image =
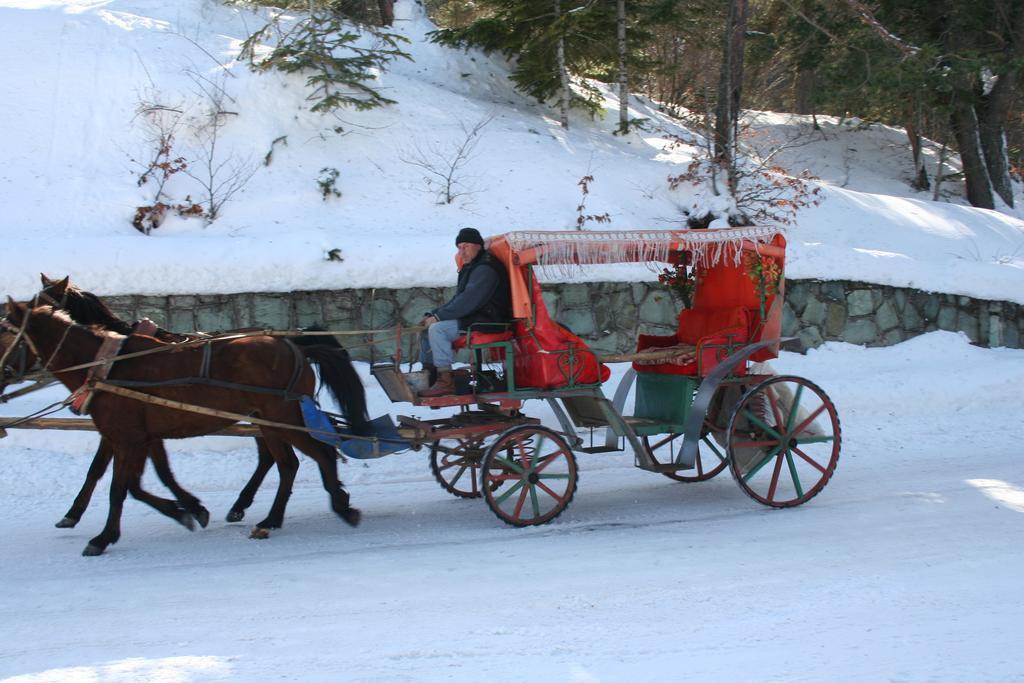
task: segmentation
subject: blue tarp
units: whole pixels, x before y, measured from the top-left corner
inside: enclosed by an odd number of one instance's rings
[[[370,421],[371,436],[378,438],[376,454],[374,450],[374,442],[362,439],[346,438],[352,434],[347,430],[339,431],[332,422],[311,397],[303,396],[300,401],[303,420],[307,428],[315,431],[310,434],[318,440],[340,449],[344,455],[358,459],[369,459],[395,453],[410,448],[411,444],[399,436],[396,426],[388,415],[381,416]]]

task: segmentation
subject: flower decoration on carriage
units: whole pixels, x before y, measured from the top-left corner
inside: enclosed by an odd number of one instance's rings
[[[662,268],[657,280],[668,289],[674,300],[678,301],[684,310],[692,307],[693,296],[696,284],[695,274],[692,265],[692,254],[687,251],[677,251],[669,255],[670,268]]]

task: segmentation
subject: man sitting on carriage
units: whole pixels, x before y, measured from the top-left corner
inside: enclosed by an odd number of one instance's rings
[[[484,239],[475,228],[462,228],[455,239],[460,267],[455,295],[448,302],[424,315],[422,323],[426,329],[421,338],[420,360],[426,370],[436,374],[436,379],[430,387],[419,394],[425,397],[435,397],[456,393],[452,370],[454,356],[453,343],[472,326],[475,330],[502,329],[511,319],[511,295],[508,274],[503,264],[484,248]]]

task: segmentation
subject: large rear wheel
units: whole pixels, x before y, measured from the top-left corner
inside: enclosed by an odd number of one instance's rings
[[[829,481],[837,465],[841,446],[841,429],[835,406],[822,389],[805,379],[793,376],[776,376],[760,382],[744,394],[729,418],[726,446],[730,470],[742,489],[755,500],[773,507],[790,507],[802,504],[817,495]]]
[[[512,526],[523,526],[544,524],[559,515],[570,503],[577,487],[578,473],[574,454],[565,440],[557,433],[547,428],[534,425],[524,425],[507,430],[488,448],[483,458],[481,480],[484,499],[496,516]]]

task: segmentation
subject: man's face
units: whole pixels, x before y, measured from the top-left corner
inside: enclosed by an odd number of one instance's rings
[[[483,248],[481,245],[469,242],[461,242],[456,245],[462,263],[469,263],[474,260]]]

